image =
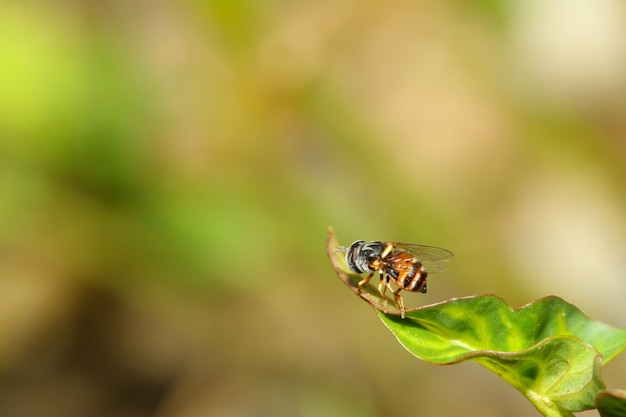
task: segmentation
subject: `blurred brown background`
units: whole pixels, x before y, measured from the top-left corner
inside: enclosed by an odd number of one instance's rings
[[[494,292],[516,307],[551,293],[561,296],[595,319],[626,327],[626,6],[620,0],[434,1],[135,1],[31,1],[0,3],[0,415],[4,417],[395,416],[516,416],[539,415],[523,396],[475,363],[441,368],[418,361],[402,349],[369,308],[342,285],[332,271],[324,252],[327,226],[332,225],[344,245],[358,239],[381,239],[443,246],[457,254],[445,273],[431,277],[428,294],[405,295],[407,305],[442,301],[450,297]],[[609,387],[626,388],[626,359],[619,357],[603,372]]]

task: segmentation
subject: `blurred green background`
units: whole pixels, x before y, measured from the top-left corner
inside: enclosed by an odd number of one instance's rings
[[[347,290],[334,274],[324,252],[327,227],[332,225],[343,245],[358,239],[420,243],[444,247],[457,253],[446,272],[430,278],[428,294],[404,295],[407,305],[437,302],[452,297],[495,292],[515,307],[549,294],[559,295],[593,317],[617,326],[626,327],[626,5],[618,0],[436,1],[136,1],[28,1],[0,3],[0,415],[61,417],[332,416],[523,416],[539,414],[520,394],[475,363],[440,368],[416,360],[397,343],[368,306]],[[626,359],[619,357],[603,371],[610,388],[626,388]]]

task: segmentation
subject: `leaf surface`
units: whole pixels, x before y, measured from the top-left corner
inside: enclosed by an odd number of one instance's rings
[[[623,345],[626,341],[625,332],[588,319],[574,307],[555,297],[548,297],[516,310],[512,309],[501,299],[495,296],[488,295],[455,299],[422,308],[407,314],[406,320],[391,314],[379,313],[382,321],[389,328],[404,347],[420,359],[439,365],[447,365],[474,360],[500,376],[524,394],[545,416],[569,416],[572,412],[595,408],[594,398],[605,388],[600,375],[602,356],[592,343],[597,343],[603,349],[604,337],[614,340],[621,334]],[[587,332],[576,332],[576,328],[567,326],[563,314],[589,321],[590,326],[596,328],[598,334],[592,335]],[[613,343],[603,350],[609,354],[616,354]],[[588,340],[580,339],[581,334]]]

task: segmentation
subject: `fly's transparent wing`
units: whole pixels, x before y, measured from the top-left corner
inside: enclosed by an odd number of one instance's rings
[[[453,258],[455,254],[445,249],[437,247],[413,244],[394,243],[395,248],[398,250],[404,251],[410,254],[423,264],[425,270],[430,274],[445,271],[445,266],[443,263]]]
[[[393,243],[394,247],[407,252],[412,255],[421,262],[430,263],[435,263],[448,261],[454,257],[453,253],[445,249],[437,247],[413,244]]]
[[[445,264],[441,262],[439,262],[435,263],[426,261],[422,263],[424,268],[427,273],[431,274],[441,272],[445,270]]]

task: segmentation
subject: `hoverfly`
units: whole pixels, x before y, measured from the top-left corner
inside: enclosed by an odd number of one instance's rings
[[[441,262],[451,259],[454,255],[448,250],[436,247],[422,245],[375,241],[368,242],[361,240],[357,240],[348,248],[339,248],[340,251],[345,251],[345,258],[348,266],[351,271],[358,274],[369,272],[368,276],[362,279],[358,284],[359,290],[370,281],[374,274],[378,271],[380,275],[378,290],[384,299],[387,289],[392,290],[396,306],[400,309],[402,318],[405,318],[405,307],[400,291],[404,290],[414,292],[427,293],[427,285],[426,280],[429,273],[442,272],[445,268]],[[396,287],[395,291],[391,286],[390,282],[394,283]]]

